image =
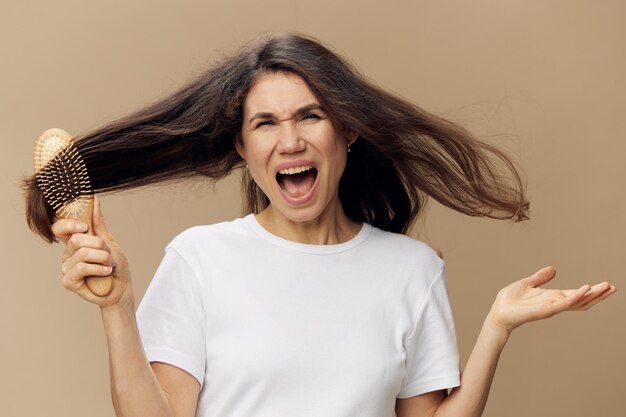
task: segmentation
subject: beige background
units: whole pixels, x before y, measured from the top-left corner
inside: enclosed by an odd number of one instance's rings
[[[0,5],[0,43],[3,60],[0,78],[1,182],[5,202],[0,208],[4,238],[2,244],[3,283],[0,290],[0,416],[114,416],[109,397],[107,355],[98,309],[64,290],[60,283],[60,245],[48,246],[25,228],[23,202],[18,186],[21,176],[31,173],[32,143],[45,128],[61,127],[75,134],[107,122],[175,89],[215,60],[264,30],[298,30],[315,35],[346,55],[372,79],[427,109],[444,114],[508,150],[523,165],[532,204],[532,220],[522,225],[462,216],[434,204],[416,235],[444,252],[462,359],[464,364],[497,289],[551,263],[560,273],[550,286],[568,288],[609,279],[626,291],[622,252],[626,245],[625,146],[626,3],[622,1],[326,1],[235,1],[221,4],[207,1],[23,1]],[[625,337],[623,293],[619,293],[588,312],[567,313],[544,322],[528,324],[514,333],[502,356],[485,416],[615,417],[625,415],[618,406],[623,396]],[[188,226],[230,219],[240,214],[238,183],[234,177],[213,189],[206,183],[147,189],[104,198],[103,207],[108,223],[130,258],[137,299],[141,298],[170,238]]]

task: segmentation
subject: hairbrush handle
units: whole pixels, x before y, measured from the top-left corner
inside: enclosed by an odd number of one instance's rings
[[[112,291],[113,285],[113,279],[112,274],[105,276],[90,276],[85,278],[85,281],[90,291],[94,294],[101,297],[105,297]],[[88,228],[87,233],[91,235],[95,235],[92,222],[94,199],[93,197],[87,199],[85,210],[81,214],[77,216],[77,219],[87,224]]]

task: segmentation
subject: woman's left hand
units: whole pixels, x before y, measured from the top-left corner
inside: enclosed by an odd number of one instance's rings
[[[616,291],[616,287],[608,282],[604,282],[591,286],[586,284],[579,288],[566,290],[556,289],[543,289],[538,287],[553,279],[557,271],[552,267],[544,267],[531,276],[515,282],[500,290],[492,307],[488,317],[496,326],[504,330],[509,334],[516,328],[523,324],[528,322],[547,318],[564,311],[587,310]]]

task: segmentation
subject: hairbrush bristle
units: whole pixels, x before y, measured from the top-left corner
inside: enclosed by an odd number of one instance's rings
[[[36,145],[35,152],[35,163],[37,184],[42,191],[45,199],[60,217],[78,217],[86,210],[89,198],[92,193],[89,178],[85,164],[82,158],[71,141],[71,136],[60,129],[51,129],[43,133]]]
[[[68,147],[72,139],[71,135],[66,131],[56,128],[51,128],[42,133],[39,137],[35,145],[34,155],[34,159],[33,159],[35,171],[39,171],[61,151]]]

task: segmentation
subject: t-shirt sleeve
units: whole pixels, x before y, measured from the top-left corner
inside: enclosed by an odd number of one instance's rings
[[[189,373],[197,379],[202,387],[205,373],[206,357],[205,318],[202,287],[197,275],[179,252],[168,245],[165,255],[152,280],[137,310],[137,322],[142,342],[148,361],[168,363]]]
[[[459,357],[454,324],[449,301],[445,274],[443,266],[438,275],[432,282],[429,288],[424,302],[419,310],[415,328],[405,341],[406,359],[406,375],[402,382],[401,390],[396,398],[407,398],[433,391],[452,388],[460,385]]]

